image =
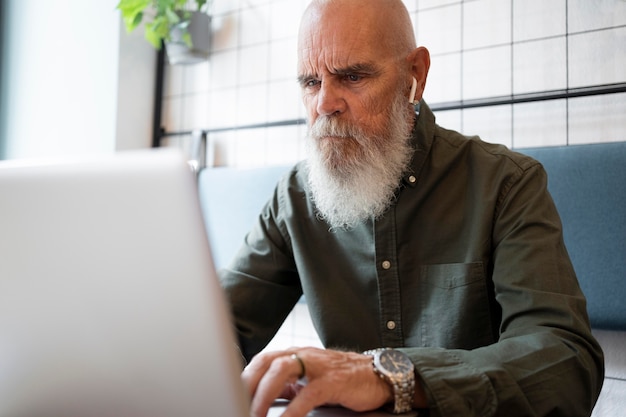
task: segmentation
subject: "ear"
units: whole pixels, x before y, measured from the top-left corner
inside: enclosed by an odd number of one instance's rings
[[[430,57],[429,52],[425,47],[420,47],[415,49],[407,56],[406,60],[410,67],[410,75],[416,80],[416,84],[414,100],[417,102],[421,100],[425,87],[427,77],[430,65]]]

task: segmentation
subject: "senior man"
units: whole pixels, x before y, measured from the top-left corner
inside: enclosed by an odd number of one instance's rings
[[[439,127],[422,97],[429,68],[429,52],[416,44],[408,12],[400,0],[312,0],[303,17],[299,34],[298,77],[308,115],[308,157],[281,180],[235,259],[220,277],[232,307],[241,351],[249,363],[241,375],[251,392],[253,416],[264,416],[276,397],[292,399],[284,416],[300,417],[321,404],[337,404],[359,411],[387,406],[396,414],[412,409],[429,409],[430,416],[589,416],[600,391],[603,377],[603,355],[591,333],[584,300],[563,242],[560,219],[546,188],[546,173],[537,161],[492,144]],[[303,293],[306,298],[315,327],[326,349],[305,347],[259,354]]]

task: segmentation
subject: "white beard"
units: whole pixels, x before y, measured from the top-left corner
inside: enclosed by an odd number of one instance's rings
[[[396,191],[412,157],[413,151],[410,143],[413,118],[407,111],[406,98],[401,94],[396,94],[397,98],[389,108],[387,118],[388,124],[378,133],[365,133],[359,126],[344,122],[333,116],[319,117],[309,130],[307,139],[309,176],[309,184],[319,217],[328,222],[332,229],[349,229],[371,218],[376,219],[383,215],[394,199]]]

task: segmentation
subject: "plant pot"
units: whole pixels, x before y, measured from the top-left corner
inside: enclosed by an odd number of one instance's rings
[[[182,38],[182,32],[181,28],[173,28],[171,32],[171,41],[165,42],[165,45],[169,63],[173,65],[185,65],[199,63],[208,59],[210,47],[210,16],[203,12],[196,11],[192,13],[187,29],[191,36],[192,46],[191,48],[186,45]]]

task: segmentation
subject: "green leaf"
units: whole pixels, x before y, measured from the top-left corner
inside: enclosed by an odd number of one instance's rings
[[[143,12],[144,9],[150,4],[150,0],[121,0],[118,4],[116,8],[119,9],[124,17],[133,17],[137,14]]]
[[[170,33],[170,27],[166,17],[164,16],[160,16],[155,18],[151,25],[153,30],[160,38],[169,39]]]
[[[151,0],[120,0],[116,8],[120,10],[127,30],[129,32],[133,31],[141,22],[143,17],[143,12],[145,8],[149,6]]]
[[[173,11],[171,9],[167,9],[166,12],[166,17],[170,25],[174,25],[178,23],[179,23],[180,19],[178,15]]]
[[[193,46],[192,41],[191,34],[187,31],[185,31],[182,36],[182,39],[185,44],[190,48]]]
[[[158,15],[162,15],[166,14],[168,10],[172,10],[175,9],[176,0],[156,0],[156,6],[158,14]]]
[[[141,22],[143,18],[143,13],[138,13],[135,17],[135,18],[131,23],[131,31],[135,29]]]
[[[147,41],[153,45],[155,49],[159,50],[161,48],[162,40],[162,36],[155,31],[154,25],[151,22],[150,24],[146,24],[145,29],[144,36]]]

